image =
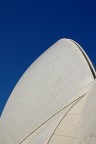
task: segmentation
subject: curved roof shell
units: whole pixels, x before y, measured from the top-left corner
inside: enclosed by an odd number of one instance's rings
[[[91,84],[95,77],[96,76],[95,71],[88,57],[84,51],[82,52],[79,47],[74,41],[67,39],[61,39],[54,44],[37,59],[28,69],[21,78],[14,89],[6,105],[0,120],[0,143],[9,144],[19,144],[24,143],[33,144],[32,140],[34,140],[34,144],[38,144],[37,136],[40,132],[39,140],[39,144],[41,143],[44,144],[48,142],[54,130],[58,124],[64,116],[74,104],[76,102],[84,95],[88,93],[89,89],[91,88]],[[44,128],[45,132],[51,131],[48,137],[45,136],[44,142],[42,141],[42,137],[41,130],[43,125],[48,128]],[[32,137],[31,143],[25,141],[29,139],[36,132],[36,141]],[[51,124],[53,120],[53,125]],[[51,126],[53,128],[50,130]]]

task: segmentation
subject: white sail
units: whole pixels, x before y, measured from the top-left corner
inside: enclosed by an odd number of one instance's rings
[[[46,131],[46,136],[48,131],[51,124],[51,120],[55,119],[54,117],[58,115],[66,108],[71,104],[76,101],[80,99],[83,95],[86,95],[89,91],[90,90],[92,81],[94,81],[95,73],[95,71],[87,55],[82,52],[79,47],[74,41],[67,39],[62,39],[58,41],[53,45],[36,60],[28,69],[21,78],[14,89],[5,107],[0,120],[0,143],[3,144],[19,144],[23,143],[25,144],[24,141],[31,136],[45,124],[45,126],[48,121],[49,123],[47,127]],[[58,118],[52,123],[53,130],[51,129],[53,131],[60,121],[60,119],[58,122]],[[47,139],[49,138],[50,140],[51,131]],[[38,144],[40,143],[36,141],[34,144]],[[42,144],[45,144],[45,140],[44,143],[42,140]],[[63,117],[65,113],[65,111],[62,115]],[[90,87],[88,88],[86,90],[86,87]],[[32,142],[28,144],[33,144]],[[61,114],[59,117],[61,118]]]

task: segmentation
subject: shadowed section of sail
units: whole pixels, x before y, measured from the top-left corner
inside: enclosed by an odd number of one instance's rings
[[[84,105],[84,110],[83,110],[79,125],[75,136],[75,143],[73,144],[95,144],[96,142],[96,80],[95,80],[92,88],[90,93],[88,95],[85,106]]]

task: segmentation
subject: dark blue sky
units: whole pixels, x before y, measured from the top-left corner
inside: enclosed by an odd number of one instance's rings
[[[69,0],[71,1],[65,0],[25,0],[11,0],[13,1],[7,0],[0,0],[0,115],[6,102],[9,96],[15,85],[21,76],[32,62],[50,46],[60,38],[69,38],[73,39],[79,43],[85,50],[91,59],[96,66],[96,7],[95,0]]]

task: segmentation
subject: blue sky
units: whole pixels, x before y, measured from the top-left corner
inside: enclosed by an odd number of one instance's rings
[[[25,0],[11,0],[13,1],[7,0],[0,0],[0,115],[9,96],[17,82],[22,75],[32,62],[40,55],[49,47],[59,39],[62,38],[70,38],[78,42],[84,49],[87,53],[95,66],[96,64],[96,9],[96,4],[95,0],[68,0]]]

